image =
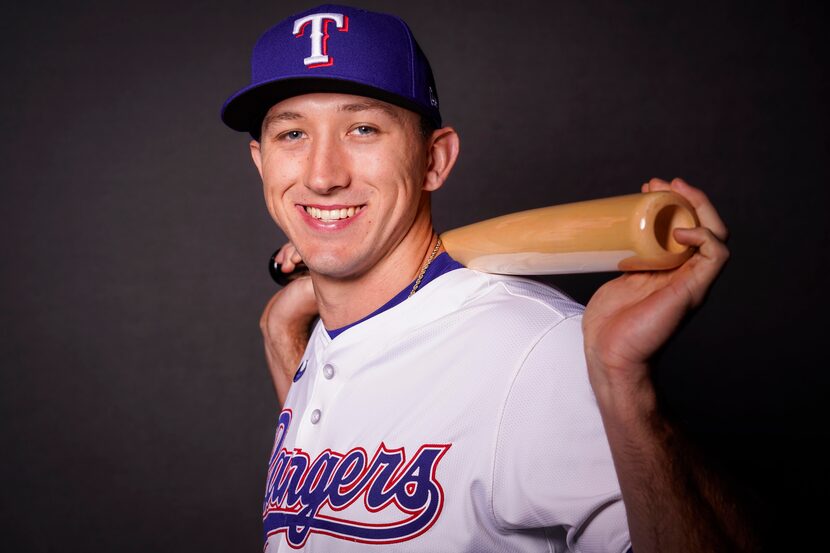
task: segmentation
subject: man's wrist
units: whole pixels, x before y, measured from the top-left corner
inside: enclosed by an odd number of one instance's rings
[[[603,417],[607,423],[614,421],[626,425],[649,425],[658,416],[658,404],[655,389],[647,366],[616,368],[594,365],[589,364],[589,375],[594,394]]]

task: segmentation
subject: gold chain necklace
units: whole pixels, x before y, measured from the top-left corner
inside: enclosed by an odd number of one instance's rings
[[[430,264],[433,260],[435,256],[440,248],[441,244],[441,240],[440,235],[428,259],[417,278],[413,287],[409,295],[410,298],[417,290],[419,286],[421,281],[425,274]]]

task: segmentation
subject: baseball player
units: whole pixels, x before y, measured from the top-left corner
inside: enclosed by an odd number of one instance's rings
[[[675,232],[677,241],[698,248],[694,256],[677,270],[651,274],[627,274],[603,286],[585,308],[559,292],[529,280],[480,273],[464,268],[445,253],[430,218],[430,194],[444,185],[459,153],[459,135],[441,119],[437,92],[430,65],[407,25],[395,16],[328,4],[289,17],[263,34],[253,50],[251,83],[225,101],[221,119],[233,129],[251,134],[250,152],[263,181],[267,209],[291,242],[276,258],[287,271],[302,258],[312,275],[286,286],[271,299],[261,318],[267,357],[282,407],[268,464],[262,510],[265,551],[355,552],[379,547],[402,552],[525,552],[726,551],[741,543],[741,522],[698,468],[678,462],[675,433],[657,412],[648,362],[691,310],[699,305],[727,258],[726,229],[704,194],[680,180],[650,180],[642,190],[674,190],[692,201],[702,227]]]

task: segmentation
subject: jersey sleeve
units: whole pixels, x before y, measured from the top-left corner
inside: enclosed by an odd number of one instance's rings
[[[594,395],[589,382],[584,354],[580,314],[564,319],[549,330],[532,348],[518,370],[508,393],[500,423],[495,449],[492,506],[497,525],[506,530],[529,528],[546,528],[548,537],[570,551],[584,553],[624,553],[630,545],[626,516],[610,451]]]

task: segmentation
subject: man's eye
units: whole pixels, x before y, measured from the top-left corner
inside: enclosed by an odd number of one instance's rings
[[[299,139],[303,137],[304,133],[298,130],[292,130],[282,134],[280,137],[283,139],[291,141]]]
[[[377,132],[376,128],[366,125],[360,125],[353,130],[354,133],[358,135],[365,136],[373,134]]]

